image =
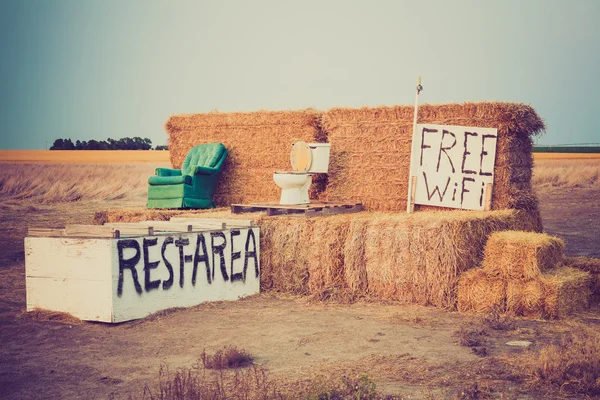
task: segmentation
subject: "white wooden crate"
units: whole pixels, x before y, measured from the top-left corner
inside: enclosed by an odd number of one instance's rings
[[[100,237],[85,237],[85,232],[79,237],[59,236],[55,237],[31,236],[25,238],[27,302],[27,311],[38,308],[66,312],[84,320],[108,322],[121,322],[144,317],[157,311],[174,307],[184,307],[196,305],[206,301],[233,300],[260,292],[260,248],[259,227],[253,226],[197,232],[163,232],[142,236]]]

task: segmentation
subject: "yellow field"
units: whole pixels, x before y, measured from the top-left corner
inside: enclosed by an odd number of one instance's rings
[[[600,160],[600,153],[533,153],[534,160],[547,160],[551,159],[553,160],[576,159],[591,159]]]
[[[600,187],[600,154],[570,154],[562,153],[565,157],[534,157],[534,165],[532,183],[535,188],[553,187]],[[536,153],[555,156],[556,153]],[[585,157],[576,157],[581,155]]]
[[[55,203],[82,200],[127,200],[138,201],[140,205],[144,204],[146,198],[148,177],[155,174],[155,167],[170,167],[169,151],[28,151],[18,150],[12,151],[0,150],[0,198],[25,199],[41,203]],[[600,187],[600,156],[596,154],[548,154],[536,153],[532,184],[537,189],[549,187]]]
[[[162,151],[120,150],[116,151],[106,150],[87,150],[83,151],[79,150],[72,151],[52,150],[0,150],[0,163],[127,163],[150,162],[170,162],[170,156],[168,151]],[[600,153],[533,153],[534,160],[544,160],[589,159],[600,160]]]
[[[0,163],[138,163],[142,162],[157,163],[169,162],[169,151],[117,150],[59,150],[0,150]]]

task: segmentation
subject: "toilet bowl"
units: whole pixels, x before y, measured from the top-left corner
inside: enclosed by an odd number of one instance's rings
[[[273,177],[274,181],[282,190],[280,200],[280,204],[288,205],[299,204],[307,204],[310,202],[309,198],[308,191],[312,182],[312,175],[307,173],[295,173],[282,171],[280,172],[275,172]]]
[[[310,203],[308,191],[312,182],[312,175],[316,173],[326,173],[328,170],[330,148],[330,144],[326,143],[307,143],[300,141],[293,144],[290,156],[292,171],[276,171],[273,176],[274,181],[281,189],[280,204],[285,205],[306,204]]]

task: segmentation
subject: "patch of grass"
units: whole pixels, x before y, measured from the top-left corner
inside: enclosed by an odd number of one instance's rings
[[[458,336],[459,340],[459,344],[462,346],[471,348],[472,352],[480,357],[484,357],[488,355],[487,346],[487,338],[488,334],[485,328],[477,327],[471,324],[463,324],[460,329],[461,330],[455,332],[455,336]]]
[[[488,327],[493,330],[504,331],[511,331],[516,329],[516,324],[514,320],[510,317],[502,314],[499,310],[495,309],[484,317],[483,320],[484,325]]]
[[[24,164],[3,164],[0,170],[0,197],[21,200],[27,199],[33,202],[43,204],[65,203],[86,200],[134,200],[146,198],[147,190],[147,180],[149,176],[154,175],[155,168],[164,164],[137,163],[129,164]]]
[[[515,369],[528,372],[529,378],[538,383],[549,384],[566,391],[589,395],[600,395],[600,333],[585,326],[581,326],[564,336],[558,344],[551,344],[544,347],[537,352],[533,351],[528,353],[524,357],[524,363],[520,363]]]
[[[533,172],[532,184],[537,188],[550,187],[600,187],[600,158],[594,159],[550,159],[536,160]]]
[[[185,400],[200,399],[223,400],[229,399],[252,400],[276,400],[285,399],[284,395],[280,394],[275,385],[268,377],[266,370],[255,366],[246,370],[220,371],[216,373],[209,371],[199,362],[190,368],[178,369],[172,374],[166,366],[161,366],[159,373],[159,380],[158,387],[154,390],[148,386],[145,387],[142,398],[152,400]],[[129,395],[129,400],[138,399],[136,395]]]
[[[207,354],[205,350],[201,355],[201,358],[204,368],[220,370],[246,367],[252,365],[253,361],[252,356],[243,349],[239,350],[234,346],[226,346],[222,349],[219,349],[212,355]]]
[[[355,399],[357,400],[394,399],[390,396],[384,397],[376,391],[376,385],[368,376],[363,374],[355,378],[350,378],[343,375],[338,382],[327,377],[322,377],[312,380],[307,389],[297,394],[297,397],[292,396],[291,398],[296,398],[310,400],[334,400]]]
[[[298,399],[311,400],[395,400],[396,396],[385,396],[377,392],[375,383],[366,375],[361,375],[355,378],[350,378],[346,376],[339,378],[320,376],[305,382],[295,382],[287,385],[271,379],[265,369],[254,365],[250,368],[229,370],[208,370],[201,361],[189,368],[180,368],[173,373],[164,365],[160,367],[158,387],[154,388],[146,386],[141,398],[148,400],[177,400],[200,399],[223,400],[229,399],[250,400],[294,400]],[[133,400],[140,398],[132,393],[128,399]]]

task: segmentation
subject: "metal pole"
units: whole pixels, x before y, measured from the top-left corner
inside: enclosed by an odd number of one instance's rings
[[[414,112],[412,138],[411,155],[410,172],[408,189],[407,202],[407,213],[412,213],[414,209],[414,191],[417,189],[412,187],[416,184],[416,179],[412,179],[417,175],[415,175],[412,160],[413,155],[417,153],[415,147],[418,141],[416,129],[418,114],[419,95],[423,88],[421,84],[421,78],[419,75],[417,79],[416,94]]]

